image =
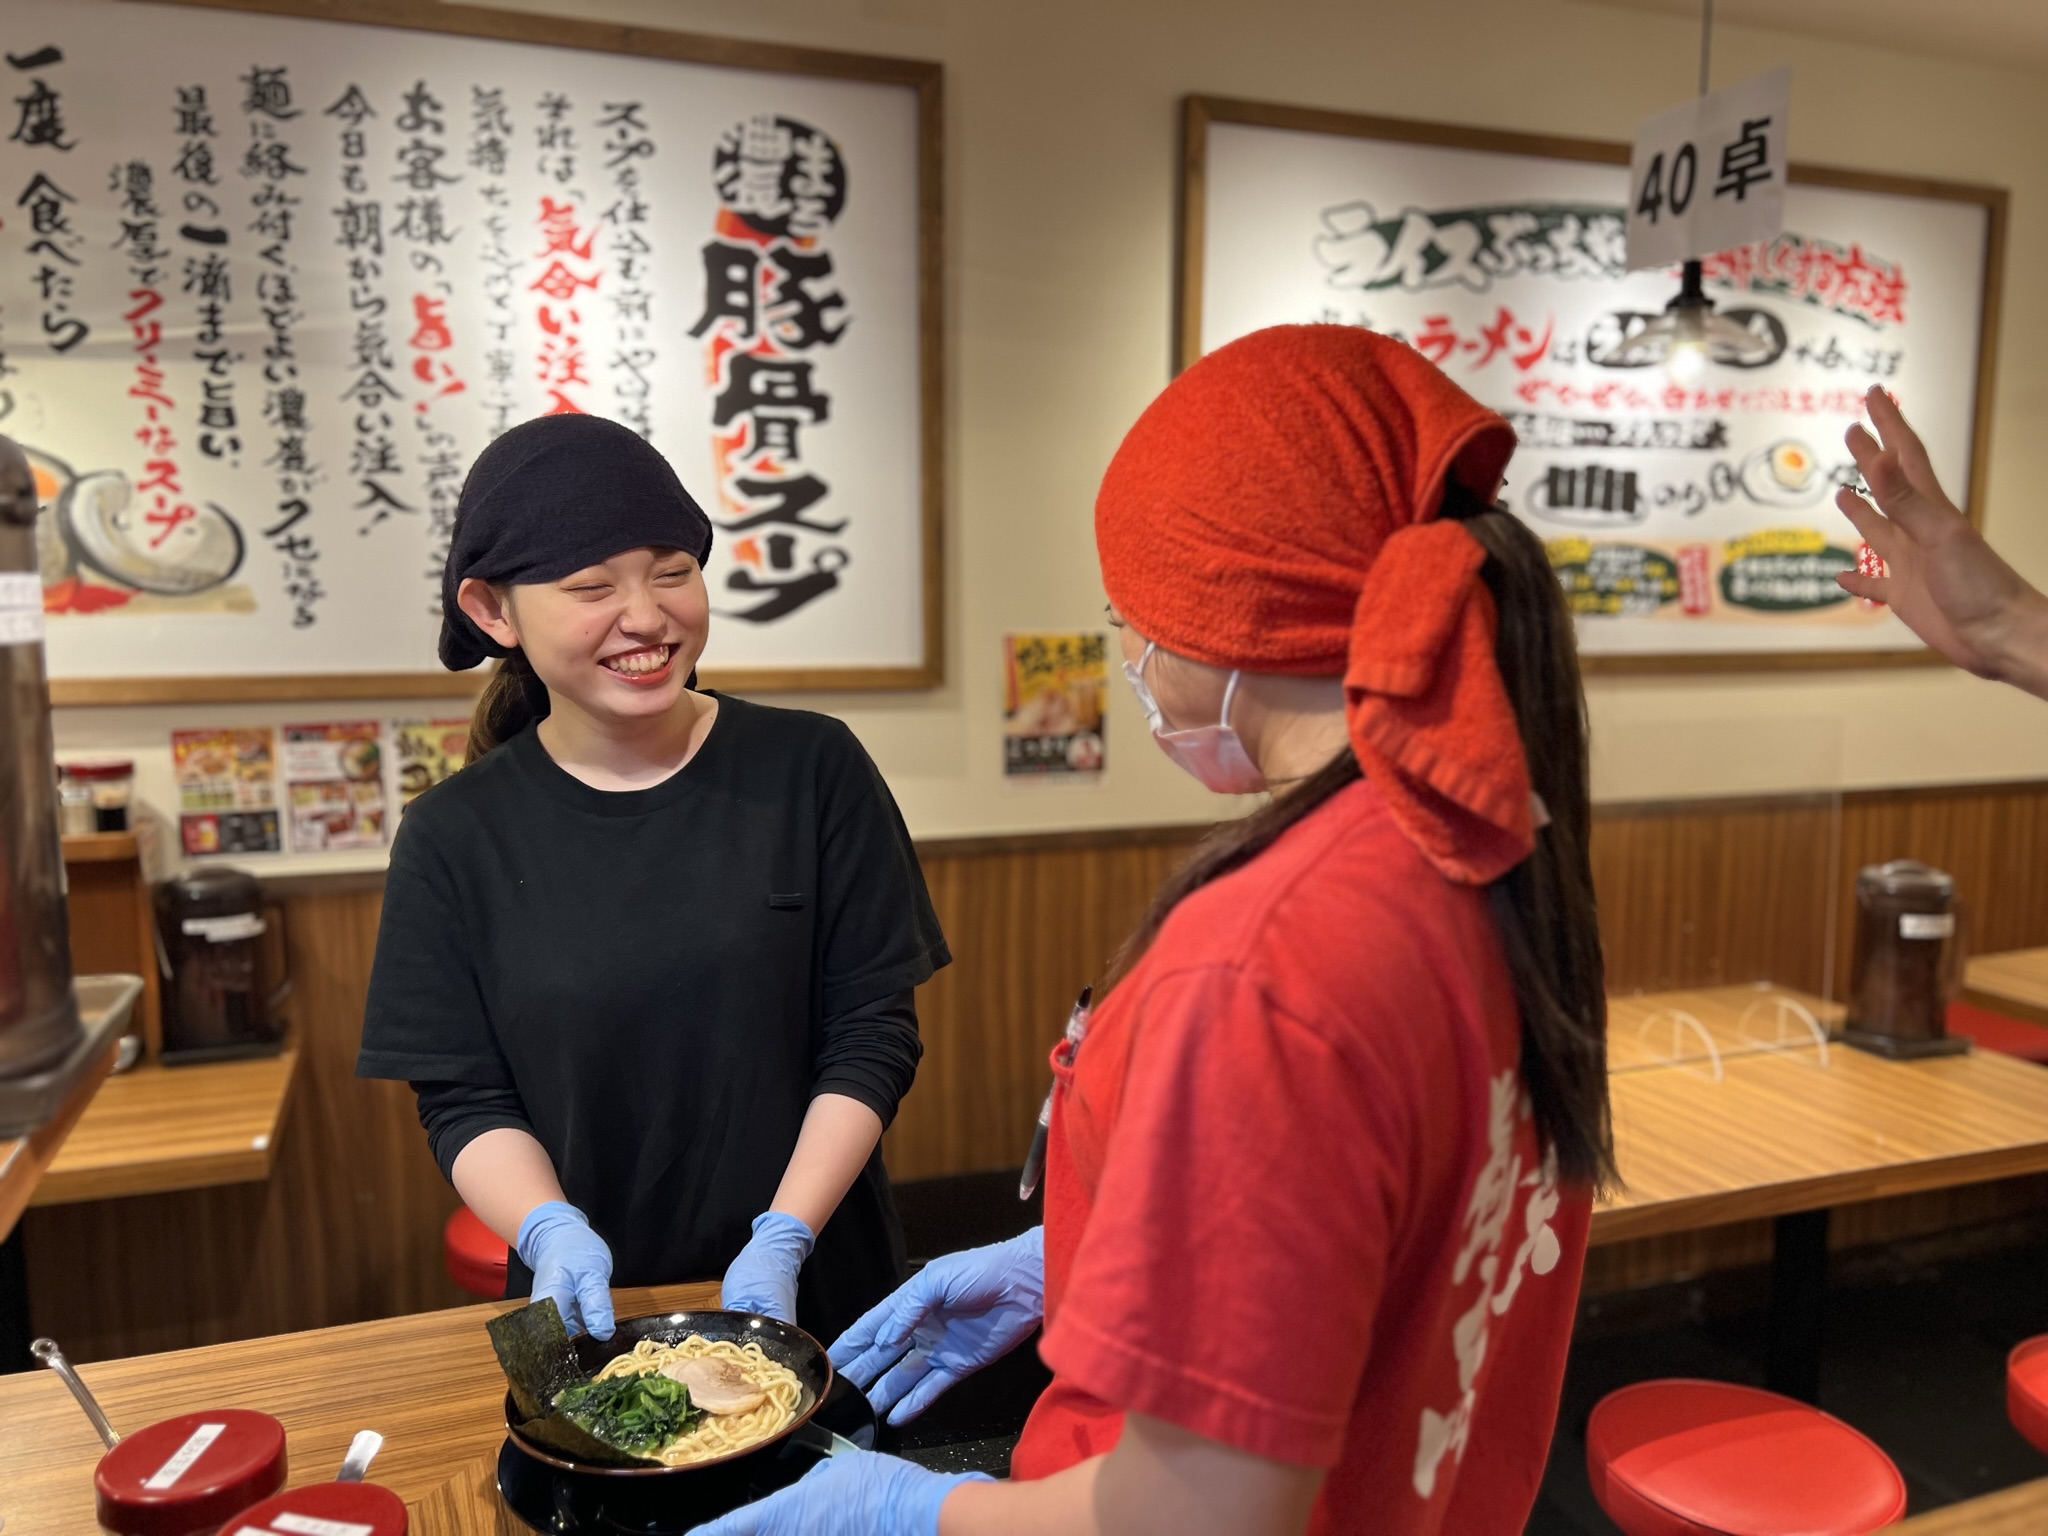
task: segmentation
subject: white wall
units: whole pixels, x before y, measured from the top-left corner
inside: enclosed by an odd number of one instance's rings
[[[1179,97],[1192,91],[1523,130],[1628,139],[1636,123],[1694,88],[1696,21],[1564,0],[1032,0],[501,0],[522,9],[942,61],[946,68],[948,265],[948,685],[930,694],[814,696],[791,700],[847,718],[882,766],[918,836],[1203,820],[1220,808],[1151,749],[1136,708],[1114,693],[1109,776],[1099,789],[1008,789],[1000,779],[1000,637],[1006,629],[1091,627],[1102,613],[1089,529],[1094,488],[1124,429],[1168,379]],[[2013,193],[1987,501],[1989,534],[2034,579],[2048,585],[2048,527],[2034,510],[2048,487],[2048,296],[2033,278],[2048,240],[2048,81],[2038,74],[1922,58],[1808,36],[1727,28],[1716,36],[1717,82],[1785,63],[1793,68],[1792,156],[1812,162],[2005,185]],[[1944,669],[1595,681],[1596,795],[1604,800],[2031,777],[2048,772],[2048,707]],[[175,724],[334,716],[334,708],[61,710],[59,749],[123,748],[141,757],[144,796],[171,807],[166,732]]]

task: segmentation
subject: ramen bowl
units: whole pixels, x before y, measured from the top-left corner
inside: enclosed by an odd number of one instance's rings
[[[758,1313],[721,1310],[699,1310],[619,1319],[612,1337],[602,1341],[585,1334],[572,1340],[580,1366],[593,1375],[615,1357],[631,1353],[642,1340],[674,1345],[693,1334],[714,1342],[758,1345],[765,1357],[795,1373],[802,1393],[793,1420],[780,1431],[752,1444],[681,1466],[645,1465],[620,1466],[583,1461],[523,1436],[518,1410],[509,1391],[505,1400],[506,1423],[512,1442],[524,1455],[555,1470],[590,1476],[637,1478],[675,1477],[726,1464],[774,1448],[794,1436],[809,1441],[815,1428],[816,1449],[831,1452],[831,1435],[809,1423],[833,1385],[834,1371],[823,1345],[801,1328]]]

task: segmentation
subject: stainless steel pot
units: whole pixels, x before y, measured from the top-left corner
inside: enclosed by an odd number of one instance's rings
[[[38,510],[33,475],[18,445],[0,436],[0,860],[6,882],[0,888],[0,1079],[27,1078],[66,1058],[83,1040],[72,980],[62,855],[56,800],[57,783],[42,640],[43,624],[35,529]]]

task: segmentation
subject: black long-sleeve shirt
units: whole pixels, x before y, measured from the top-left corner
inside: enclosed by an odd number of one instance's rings
[[[548,1152],[566,1191],[612,1248],[617,1285],[718,1278],[773,1195],[812,1097],[828,1090],[857,1098],[888,1120],[913,1076],[919,1049],[909,991],[949,960],[906,832],[887,789],[852,735],[836,720],[719,697],[720,716],[690,764],[651,790],[595,791],[555,765],[529,730],[414,802],[395,842],[357,1072],[408,1079],[420,1089],[422,1117],[444,1170],[470,1138],[499,1124],[529,1130]],[[799,1320],[828,1339],[898,1281],[902,1243],[878,1152],[823,1231],[799,1286]],[[526,1277],[514,1260],[513,1295]]]

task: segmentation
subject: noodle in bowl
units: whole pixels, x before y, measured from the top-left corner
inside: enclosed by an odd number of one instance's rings
[[[685,1360],[711,1358],[731,1361],[750,1385],[767,1394],[764,1403],[744,1413],[720,1415],[706,1411],[693,1427],[652,1454],[666,1467],[681,1467],[722,1459],[776,1438],[793,1424],[803,1404],[804,1387],[794,1371],[770,1358],[756,1342],[739,1343],[709,1339],[694,1333],[673,1344],[654,1339],[641,1339],[630,1352],[614,1357],[597,1372],[597,1380],[644,1375]]]
[[[661,1459],[633,1462],[589,1461],[528,1436],[511,1392],[505,1398],[506,1422],[514,1447],[526,1457],[558,1471],[591,1477],[660,1480],[706,1474],[718,1465],[766,1454],[787,1439],[830,1438],[809,1422],[833,1387],[835,1374],[823,1346],[801,1327],[762,1315],[718,1308],[620,1318],[608,1341],[580,1334],[571,1341],[582,1369],[592,1381],[640,1375],[695,1358],[729,1362],[768,1395],[768,1401],[746,1414],[727,1415],[711,1436],[703,1436],[708,1414],[665,1448],[677,1454],[645,1453]],[[707,1440],[722,1442],[715,1450]]]

